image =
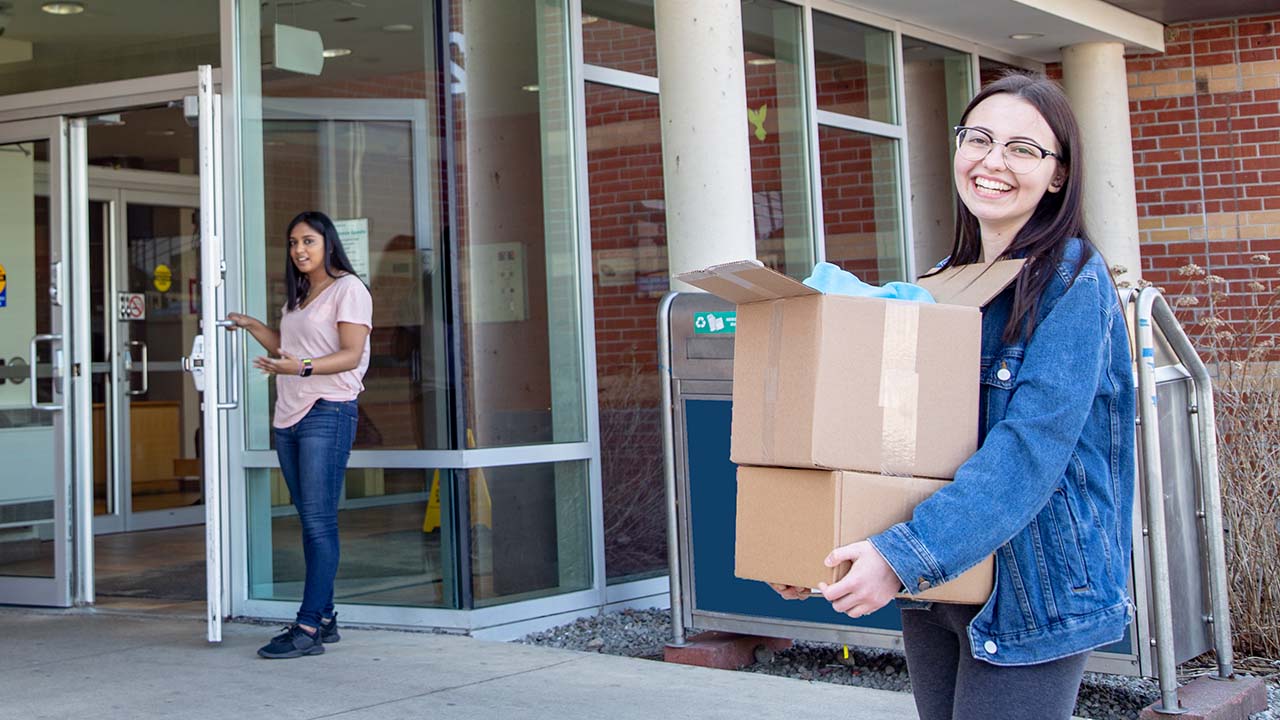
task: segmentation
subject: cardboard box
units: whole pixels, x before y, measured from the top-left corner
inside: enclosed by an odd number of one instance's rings
[[[823,562],[832,549],[870,537],[911,518],[914,507],[949,482],[943,480],[881,476],[867,473],[742,466],[738,470],[735,575],[741,578],[813,588],[820,582],[833,583],[849,571],[849,563],[828,569]],[[986,602],[993,588],[994,559],[990,557],[949,582],[908,598],[919,600],[977,604]]]
[[[981,322],[980,307],[996,296],[1016,276],[1023,260],[959,267],[920,281],[940,303],[935,304],[824,294],[751,260],[734,262],[680,275],[679,279],[737,304],[731,444],[731,460],[740,465],[857,470],[890,475],[947,478],[977,449]]]

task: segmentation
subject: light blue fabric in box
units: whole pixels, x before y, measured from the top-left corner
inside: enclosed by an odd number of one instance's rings
[[[805,285],[828,294],[871,297],[911,301],[932,304],[936,302],[930,293],[922,287],[914,284],[902,282],[891,282],[881,286],[872,285],[864,282],[851,273],[846,271],[831,263],[823,262],[816,264],[810,276],[803,281]]]

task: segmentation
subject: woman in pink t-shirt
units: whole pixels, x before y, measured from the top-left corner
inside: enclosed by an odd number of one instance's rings
[[[290,221],[285,274],[288,297],[277,333],[258,319],[229,312],[230,329],[244,328],[273,355],[254,359],[254,365],[264,373],[276,376],[277,397],[273,422],[276,448],[283,474],[301,523],[306,576],[303,597],[295,622],[258,651],[263,658],[279,659],[324,653],[324,644],[339,641],[332,593],[339,559],[338,508],[347,464],[357,425],[357,399],[369,361],[372,305],[371,294],[352,269],[331,219],[319,212],[307,210]]]

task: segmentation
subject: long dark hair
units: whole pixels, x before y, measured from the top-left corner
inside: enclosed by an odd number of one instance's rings
[[[1086,236],[1083,220],[1083,181],[1081,169],[1081,142],[1079,128],[1067,96],[1057,83],[1040,74],[1010,73],[987,85],[970,101],[961,118],[962,125],[976,106],[993,95],[1006,93],[1025,100],[1037,109],[1053,132],[1060,148],[1059,164],[1065,175],[1065,185],[1056,193],[1046,192],[1031,216],[999,259],[1027,258],[1028,262],[1016,280],[1012,309],[1003,333],[1004,340],[1009,343],[1028,336],[1034,331],[1040,297],[1050,282],[1070,239],[1077,238],[1084,244],[1073,274],[1074,278],[1096,250]],[[960,199],[957,189],[955,237],[950,256],[940,270],[946,267],[978,262],[981,257],[982,248],[979,222]]]
[[[310,289],[310,282],[307,275],[298,271],[294,264],[288,241],[289,237],[296,226],[303,223],[323,236],[325,245],[324,268],[327,275],[336,278],[335,269],[354,276],[356,275],[342,245],[339,235],[333,222],[327,215],[318,211],[309,210],[299,214],[290,221],[285,234],[286,240],[285,246],[286,252],[285,273],[287,293],[287,310],[292,311],[307,299]]]

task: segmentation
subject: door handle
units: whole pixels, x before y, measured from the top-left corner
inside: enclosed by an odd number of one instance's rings
[[[141,366],[142,384],[141,388],[136,390],[132,389],[126,391],[126,394],[132,396],[138,396],[146,394],[149,388],[149,375],[148,346],[144,341],[138,340],[129,340],[127,346],[130,350],[130,357],[132,357],[132,348],[141,348]]]
[[[240,400],[240,382],[242,375],[239,368],[238,360],[241,349],[240,333],[228,333],[227,343],[230,350],[226,366],[229,372],[230,399],[226,402],[218,402],[218,408],[222,410],[229,410],[238,407]],[[216,321],[216,327],[226,328],[236,326],[233,321],[224,319]]]
[[[29,344],[29,378],[31,382],[30,393],[30,401],[33,409],[48,411],[60,411],[64,408],[61,403],[40,403],[38,399],[37,384],[38,367],[37,356],[37,345],[42,342],[61,342],[63,338],[61,334],[38,334],[33,337]],[[51,357],[52,377],[58,377],[59,353],[55,352]]]

